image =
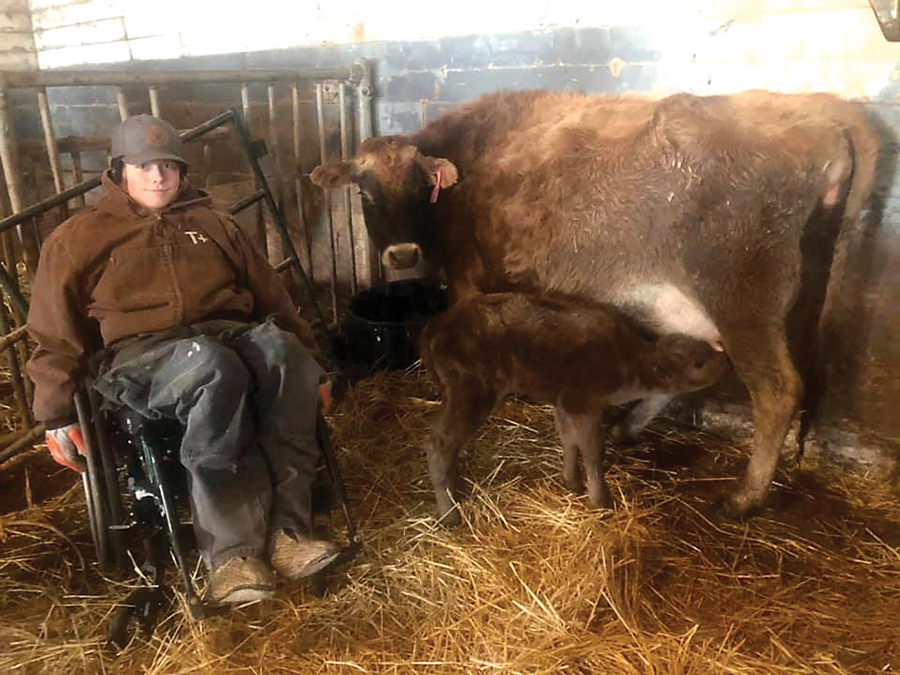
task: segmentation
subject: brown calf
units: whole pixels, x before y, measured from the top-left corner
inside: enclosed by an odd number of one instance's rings
[[[613,505],[602,471],[605,444],[601,421],[603,411],[609,404],[620,404],[658,393],[680,393],[704,388],[718,379],[727,367],[727,358],[704,342],[682,335],[650,336],[620,311],[610,307],[585,305],[533,295],[505,293],[475,296],[460,302],[428,324],[420,339],[420,354],[427,368],[443,388],[442,412],[426,447],[440,517],[447,526],[459,525],[460,517],[450,493],[457,481],[456,458],[459,450],[502,399],[509,394],[522,394],[543,403],[555,405],[556,427],[563,445],[563,474],[566,485],[576,493],[583,490],[577,457],[581,452],[590,503],[607,508]]]

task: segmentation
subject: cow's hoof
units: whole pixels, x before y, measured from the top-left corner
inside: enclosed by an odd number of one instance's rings
[[[442,515],[438,512],[437,519],[440,524],[449,529],[453,529],[459,527],[462,523],[461,515],[457,507],[453,507]]]
[[[630,447],[637,444],[637,434],[630,429],[626,419],[614,425],[609,432],[609,437],[614,444],[620,447]]]
[[[564,478],[563,482],[567,489],[572,493],[577,496],[582,496],[585,492],[585,486],[583,482],[580,478],[572,479]]]
[[[594,509],[615,510],[615,502],[607,486],[604,485],[603,488],[593,494],[589,494],[589,502]]]
[[[715,501],[712,508],[711,513],[715,518],[722,520],[727,520],[738,521],[747,519],[758,513],[762,509],[759,504],[743,502],[735,499],[734,495],[724,495]]]

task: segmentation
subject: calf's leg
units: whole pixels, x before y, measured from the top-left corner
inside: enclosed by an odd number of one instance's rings
[[[754,434],[749,462],[737,488],[724,505],[725,516],[740,517],[761,506],[769,490],[785,438],[790,426],[803,392],[803,384],[791,358],[784,331],[774,328],[754,330],[744,328],[731,336],[729,353],[737,373],[748,389],[752,402],[754,421]]]
[[[445,389],[445,397],[438,420],[426,444],[430,475],[436,495],[438,517],[446,527],[456,527],[462,522],[453,497],[459,481],[456,461],[459,450],[487,418],[496,403],[496,396],[491,392],[484,391],[475,383],[460,383],[456,387]]]
[[[665,408],[675,395],[669,394],[653,394],[639,401],[628,413],[625,418],[616,424],[611,431],[612,439],[617,442],[633,441],[653,418]]]
[[[589,500],[592,505],[603,508],[612,508],[613,501],[603,473],[603,463],[605,452],[605,439],[601,415],[576,415],[568,413],[562,406],[557,405],[554,412],[556,428],[563,446],[563,475],[566,486],[575,493],[580,494],[584,487],[578,467],[578,455],[581,455]]]

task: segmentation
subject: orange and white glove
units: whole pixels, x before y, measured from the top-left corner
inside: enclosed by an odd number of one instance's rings
[[[62,427],[46,431],[46,443],[53,459],[59,464],[75,471],[82,472],[86,470],[86,464],[84,459],[87,455],[85,444],[79,423],[73,423]]]

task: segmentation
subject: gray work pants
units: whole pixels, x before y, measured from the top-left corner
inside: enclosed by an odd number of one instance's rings
[[[117,352],[94,386],[110,402],[125,405],[151,419],[177,418],[185,428],[179,456],[189,475],[191,508],[198,546],[208,567],[214,569],[235,556],[263,556],[270,532],[282,527],[309,534],[312,525],[311,488],[320,451],[315,436],[319,380],[324,372],[295,336],[278,328],[271,320],[259,325],[217,321],[190,327],[178,327],[135,340]]]

